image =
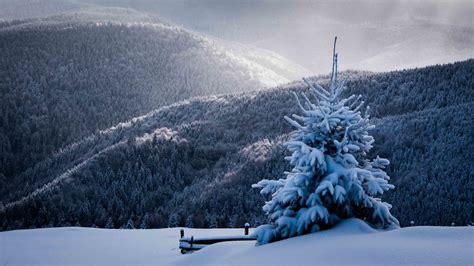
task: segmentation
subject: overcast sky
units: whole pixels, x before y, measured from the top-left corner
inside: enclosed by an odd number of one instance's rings
[[[275,52],[317,74],[330,72],[332,38],[336,35],[339,37],[339,48],[341,69],[361,69],[375,71],[383,71],[457,61],[474,57],[474,27],[473,23],[474,1],[384,1],[380,0],[330,1],[318,1],[298,0],[294,1],[272,0],[0,0],[0,19],[3,10],[8,10],[8,6],[14,6],[13,10],[22,8],[27,9],[31,2],[72,2],[91,3],[102,6],[110,6],[132,8],[163,20],[164,19],[187,29],[222,39],[251,45]],[[36,6],[34,10],[25,14],[38,14]],[[28,3],[21,6],[21,2]]]
[[[341,55],[341,69],[349,68],[381,71],[455,61],[473,57],[473,19],[474,9],[472,1],[308,1],[303,0],[293,1],[271,0],[180,0],[176,1],[166,0],[94,0],[93,2],[105,5],[129,7],[164,18],[183,27],[227,40],[249,44],[276,52],[317,74],[328,72],[330,61],[330,52],[333,35],[338,35],[340,40],[339,47]]]

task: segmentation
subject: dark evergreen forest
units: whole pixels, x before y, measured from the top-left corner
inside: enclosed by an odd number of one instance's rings
[[[263,86],[246,67],[231,60],[226,54],[204,39],[185,30],[165,24],[98,22],[90,15],[78,14],[72,17],[64,15],[37,20],[0,22],[0,92],[1,96],[0,113],[0,185],[46,158],[66,145],[125,120],[144,114],[159,107],[195,96],[220,93],[252,90]]]
[[[47,156],[40,156],[18,169],[2,177],[1,195],[0,228],[4,230],[27,228],[76,225],[115,228],[152,228],[172,226],[207,227],[241,227],[246,220],[254,226],[266,221],[261,207],[265,199],[249,186],[263,178],[281,178],[290,165],[282,159],[287,153],[282,144],[287,138],[291,129],[282,116],[299,112],[292,91],[301,92],[308,90],[300,81],[269,90],[194,98],[158,109],[146,115],[90,135],[83,133],[75,136],[79,141]],[[383,198],[394,206],[392,212],[405,227],[412,221],[417,225],[465,225],[473,222],[473,182],[474,178],[473,155],[474,59],[452,64],[385,73],[345,72],[340,75],[348,80],[346,94],[360,94],[371,108],[372,121],[376,126],[372,133],[376,141],[369,157],[380,155],[392,161],[387,171],[396,187]],[[56,130],[70,130],[68,122],[58,120]],[[11,153],[11,160],[22,160],[28,150],[21,153]],[[87,110],[97,108],[94,99],[86,98]],[[327,84],[327,76],[312,78],[323,85]],[[2,119],[13,116],[2,110]],[[2,154],[8,151],[3,143]],[[9,140],[8,133],[4,133],[3,138]],[[103,100],[116,101],[107,96]],[[69,113],[73,118],[82,116]],[[61,147],[61,142],[52,146]],[[45,137],[45,141],[56,141]]]

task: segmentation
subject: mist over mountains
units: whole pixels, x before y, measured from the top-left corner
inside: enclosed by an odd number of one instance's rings
[[[265,88],[287,82],[295,77],[296,73],[303,73],[299,67],[273,54],[210,39],[171,25],[147,17],[143,14],[126,9],[104,8],[34,19],[0,23],[0,47],[2,54],[0,61],[0,88],[2,92],[0,119],[2,126],[0,130],[2,157],[0,161],[0,175],[7,178],[16,175],[65,145],[124,120],[143,114],[162,106],[195,96],[229,92],[238,92]]]
[[[161,108],[146,115],[90,136],[64,149],[7,182],[0,193],[4,207],[1,214],[3,230],[22,228],[79,224],[83,226],[124,227],[132,221],[137,228],[176,226],[215,227],[239,226],[249,220],[253,225],[266,222],[261,208],[264,198],[249,186],[262,178],[281,178],[290,165],[282,159],[287,153],[282,145],[291,129],[283,120],[282,116],[298,112],[291,91],[302,92],[308,88],[297,82],[270,90],[196,98]],[[373,133],[376,140],[371,156],[379,155],[390,160],[391,164],[387,171],[397,189],[385,195],[385,200],[393,204],[393,214],[406,226],[413,220],[416,224],[445,225],[470,223],[473,218],[471,189],[474,172],[472,165],[473,133],[473,84],[474,60],[454,64],[376,74],[368,72],[346,72],[341,75],[349,78],[346,94],[362,94],[372,111],[372,122],[377,126]],[[323,84],[327,82],[327,76],[313,78]]]
[[[314,74],[325,74],[330,67],[331,61],[330,55],[331,43],[327,41],[337,35],[345,44],[339,48],[344,57],[341,62],[341,70],[348,69],[366,70],[379,72],[459,61],[474,57],[474,24],[472,15],[474,8],[472,1],[459,0],[447,1],[426,0],[418,1],[392,0],[361,0],[319,1],[297,0],[288,1],[272,0],[239,0],[235,1],[197,0],[182,0],[178,1],[162,0],[0,0],[0,20],[24,19],[73,12],[98,9],[106,7],[132,9],[155,19],[164,20],[192,31],[226,40],[256,47],[276,53],[308,69]]]
[[[239,0],[235,1],[197,0],[184,0],[178,1],[158,0],[82,0],[81,3],[91,3],[100,5],[128,7],[165,19],[189,29],[224,39],[252,45],[275,52],[299,64],[317,74],[326,74],[331,65],[330,51],[332,47],[330,41],[336,34],[344,44],[339,48],[339,52],[345,56],[341,60],[341,69],[355,69],[381,72],[458,61],[474,57],[474,24],[473,20],[474,6],[473,1],[455,0],[451,1],[357,0],[319,1],[297,0],[286,1],[274,0]]]

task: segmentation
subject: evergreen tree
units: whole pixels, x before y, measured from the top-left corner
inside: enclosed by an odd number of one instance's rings
[[[179,225],[179,215],[175,213],[173,213],[169,216],[168,223],[168,228],[178,227]]]
[[[105,226],[105,228],[109,229],[113,229],[114,228],[114,224],[112,219],[113,218],[109,217]]]
[[[194,227],[193,216],[194,215],[189,215],[186,220],[185,225],[185,227],[189,228],[193,228]]]
[[[231,228],[235,228],[237,224],[238,216],[234,214],[235,215],[231,215],[228,220],[228,227]]]
[[[362,110],[364,102],[354,95],[344,99],[340,97],[344,84],[337,81],[337,55],[335,51],[336,39],[334,41],[333,66],[329,89],[325,89],[304,79],[317,101],[312,101],[303,93],[304,104],[300,102],[299,97],[295,94],[298,106],[302,110],[302,115],[293,115],[292,118],[284,117],[296,130],[289,141],[285,144],[292,155],[286,158],[293,167],[292,171],[286,173],[286,178],[277,180],[262,180],[252,187],[260,188],[263,195],[271,195],[271,200],[264,205],[263,210],[269,215],[270,223],[257,228],[256,233],[258,245],[321,230],[332,226],[342,219],[353,217],[361,218],[375,226],[384,228],[393,225],[398,225],[398,220],[390,214],[391,205],[376,198],[395,186],[388,183],[389,177],[383,170],[390,162],[378,157],[370,161],[366,157],[375,139],[367,132],[374,127],[369,122],[367,111],[363,117]]]
[[[218,224],[216,215],[212,213],[207,213],[206,216],[206,221],[208,228],[218,228]]]
[[[146,213],[142,219],[142,221],[140,225],[140,229],[145,229],[149,228],[149,225],[150,217],[149,213]]]
[[[132,219],[133,218],[129,218],[125,226],[124,225],[124,229],[135,229],[134,223]]]

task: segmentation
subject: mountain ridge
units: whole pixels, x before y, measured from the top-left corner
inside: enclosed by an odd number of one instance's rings
[[[69,223],[78,217],[73,213],[92,212],[79,220],[82,225],[92,224],[90,219],[95,219],[94,225],[104,226],[108,214],[118,227],[129,218],[142,220],[146,211],[152,218],[152,227],[165,227],[171,211],[179,213],[180,225],[190,215],[197,226],[208,226],[214,220],[224,227],[244,219],[258,223],[263,222],[263,213],[260,209],[263,200],[256,191],[250,190],[250,184],[263,177],[274,178],[282,175],[287,166],[283,159],[286,152],[282,145],[291,128],[278,118],[297,112],[291,93],[306,91],[301,82],[294,82],[275,89],[195,98],[167,106],[89,137],[81,143],[23,173],[19,184],[31,183],[23,190],[5,194],[1,200],[4,204],[34,191],[35,186],[30,176],[40,175],[54,177],[99,151],[121,141],[126,143],[105,154],[74,175],[71,184],[63,184],[60,190],[49,191],[23,206],[18,206],[4,213],[12,220],[4,228],[10,228],[20,221],[25,226],[40,225],[37,214],[41,210],[56,224],[66,223],[51,209],[66,208],[72,212]],[[391,159],[392,163],[388,170],[395,183],[402,190],[387,194],[387,200],[394,205],[395,213],[403,224],[408,224],[414,213],[423,213],[418,222],[422,224],[451,224],[446,219],[449,215],[440,215],[439,211],[447,212],[445,199],[452,201],[451,210],[457,212],[456,223],[466,223],[473,217],[467,191],[459,188],[468,186],[474,169],[466,164],[462,171],[456,170],[455,161],[471,156],[464,153],[472,138],[472,115],[468,110],[473,108],[472,77],[474,59],[459,63],[386,73],[341,73],[342,77],[349,76],[347,94],[362,94],[372,109],[373,117],[372,122],[376,124],[374,153]],[[428,192],[421,184],[434,183],[435,187],[427,188],[433,193],[449,180],[442,179],[443,173],[456,179],[454,189],[459,191],[457,196],[452,190],[438,191],[440,198],[425,202],[416,195]],[[124,211],[115,211],[102,202],[101,193],[123,196],[112,200]],[[428,164],[431,158],[446,162],[445,168]],[[121,191],[125,185],[138,190],[128,196]],[[400,200],[400,194],[414,193],[412,200]],[[81,210],[84,203],[94,205],[97,210]],[[310,80],[327,82],[327,76],[319,76]],[[21,212],[31,213],[31,222],[26,221]],[[433,210],[427,207],[438,203],[440,210]],[[60,204],[50,200],[57,197],[62,198]],[[197,209],[206,210],[201,214],[193,213]],[[439,216],[435,220],[430,211]],[[420,206],[412,205],[419,200]],[[218,202],[224,206],[217,209]],[[444,151],[448,146],[452,151]]]
[[[228,92],[261,89],[288,81],[291,76],[299,71],[296,65],[292,66],[289,62],[275,56],[276,64],[262,64],[266,60],[271,60],[272,54],[262,54],[263,59],[253,58],[244,51],[230,53],[227,48],[214,41],[170,24],[164,24],[154,19],[144,22],[140,13],[123,9],[106,8],[94,13],[84,11],[19,21],[0,23],[2,57],[0,61],[0,87],[3,93],[0,120],[0,137],[3,158],[0,162],[0,178],[13,176],[45,158],[57,150],[94,132],[168,104],[194,96]],[[288,72],[281,71],[281,66],[288,66]],[[128,23],[122,13],[130,14]],[[249,48],[247,53],[260,53]]]

